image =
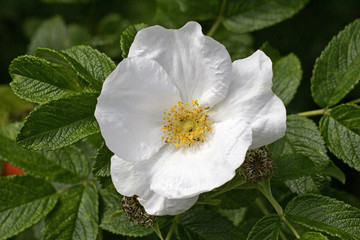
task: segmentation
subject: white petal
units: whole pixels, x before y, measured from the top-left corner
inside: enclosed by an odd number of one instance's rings
[[[181,199],[169,199],[158,194],[152,191],[149,194],[139,199],[140,204],[144,206],[146,212],[152,215],[158,216],[163,215],[176,215],[186,211],[192,207],[196,202],[199,196],[198,195],[193,197]]]
[[[272,62],[262,51],[258,50],[254,54],[247,58],[235,61],[233,64],[233,81],[230,87],[227,97],[221,102],[209,111],[209,115],[213,116],[218,122],[228,118],[240,118],[247,122],[251,126],[253,139],[252,144],[250,148],[257,148],[275,141],[284,136],[286,128],[286,110],[283,102],[271,91],[272,83]]]
[[[175,215],[184,212],[194,205],[198,198],[198,196],[184,199],[169,199],[150,190],[150,180],[152,176],[154,167],[156,167],[156,161],[152,160],[141,162],[130,162],[123,160],[115,155],[111,159],[111,175],[113,183],[119,193],[125,196],[131,196],[138,195],[140,204],[144,206],[146,212],[152,215]]]
[[[196,196],[200,193],[210,191],[215,188],[220,186],[233,178],[235,174],[235,170],[243,163],[246,152],[251,143],[251,127],[241,120],[236,121],[232,119],[228,120],[220,123],[213,124],[213,130],[210,136],[207,137],[204,143],[200,143],[196,146],[190,147],[171,148],[167,145],[168,150],[154,156],[159,158],[156,168],[154,168],[154,174],[151,180],[150,188],[157,193],[169,198],[186,198]]]
[[[178,87],[182,96],[182,100],[186,102],[193,100],[198,100],[200,105],[205,106],[212,106],[224,98],[228,89],[231,79],[232,66],[230,57],[224,46],[213,39],[203,35],[199,24],[194,22],[189,22],[182,28],[178,30],[169,30],[159,26],[155,26],[144,29],[138,32],[130,49],[128,57],[138,56],[156,60],[166,71]]]
[[[105,81],[95,111],[95,116],[100,126],[102,134],[109,149],[120,157],[129,161],[140,161],[148,159],[162,147],[164,143],[161,139],[162,118],[164,109],[172,107],[180,98],[177,88],[173,84],[166,73],[157,62],[149,59],[141,58],[128,58],[123,60]]]

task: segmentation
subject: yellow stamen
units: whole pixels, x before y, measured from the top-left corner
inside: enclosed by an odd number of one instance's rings
[[[207,120],[208,116],[205,111],[209,108],[202,109],[199,105],[197,100],[191,100],[191,103],[184,103],[180,101],[172,107],[169,112],[166,108],[163,113],[166,115],[166,122],[162,122],[163,126],[160,130],[166,135],[162,138],[167,143],[176,145],[175,147],[185,146],[189,146],[194,143],[200,141],[204,142],[206,132],[211,132],[211,126],[212,122]]]

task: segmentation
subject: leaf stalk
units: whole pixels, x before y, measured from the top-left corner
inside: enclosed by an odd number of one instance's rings
[[[160,240],[164,240],[159,227],[158,222],[157,220],[154,225],[152,227],[155,233],[156,233]]]
[[[323,108],[325,109],[321,109],[309,111],[298,113],[298,115],[307,117],[311,116],[322,115],[327,114],[329,113],[331,109],[327,108]]]
[[[216,31],[220,24],[222,23],[223,19],[223,15],[224,13],[227,0],[223,0],[221,5],[219,14],[214,23],[207,34],[207,36],[211,37]]]
[[[167,235],[165,240],[170,240],[175,230],[178,223],[178,221],[179,215],[176,215],[173,220],[173,222]]]
[[[282,221],[286,224],[293,233],[298,240],[300,237],[296,230],[289,221],[285,218],[285,214],[284,211],[280,205],[273,196],[271,190],[270,184],[270,180],[268,177],[261,182],[258,183],[257,188],[265,197],[272,205],[280,217]]]

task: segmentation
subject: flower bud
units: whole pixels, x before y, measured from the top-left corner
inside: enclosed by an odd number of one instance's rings
[[[265,147],[260,147],[262,148],[252,149],[247,151],[244,163],[242,164],[240,168],[243,172],[244,177],[245,177],[247,182],[257,183],[261,181],[262,181],[262,179],[271,177],[271,174],[274,167],[273,168],[272,156],[267,150]]]
[[[144,207],[140,204],[138,200],[137,201],[138,196],[134,196],[130,197],[124,196],[122,200],[122,208],[126,216],[128,216],[129,220],[132,221],[136,221],[137,224],[141,226],[146,226],[146,227],[155,225],[154,224],[156,219],[156,217],[149,214],[145,211]]]

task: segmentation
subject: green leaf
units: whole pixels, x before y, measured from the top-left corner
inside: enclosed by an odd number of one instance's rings
[[[44,21],[38,29],[32,38],[30,43],[28,47],[28,54],[32,54],[34,50],[38,47],[46,47],[54,49],[64,49],[70,47],[71,43],[68,34],[68,30],[64,21],[60,16],[56,16]]]
[[[110,165],[111,161],[110,160],[111,158],[114,154],[109,150],[105,144],[104,143],[98,151],[93,164],[92,171],[93,175],[95,176],[99,176],[103,177],[110,176]]]
[[[269,214],[261,219],[254,225],[247,238],[247,240],[259,240],[257,239],[267,240],[278,239],[278,234],[279,236],[281,226],[281,222],[282,222],[279,216],[274,214]]]
[[[290,201],[285,210],[285,215],[288,220],[302,225],[309,228],[327,233],[345,240],[356,239],[360,239],[360,210],[342,202],[331,198],[319,195],[309,194],[296,197],[291,201]]]
[[[104,16],[98,23],[96,27],[97,31],[91,42],[91,46],[95,47],[105,53],[112,58],[119,58],[121,55],[121,50],[119,46],[120,38],[121,34],[130,24],[129,20],[124,18],[118,14],[111,13]],[[145,9],[147,6],[141,6]],[[136,8],[137,10],[140,8]]]
[[[319,194],[324,193],[330,188],[330,177],[325,176],[318,174],[314,174],[316,175],[305,176],[295,179],[287,180],[286,179],[285,184],[292,192],[300,195],[303,194],[311,193],[315,193]]]
[[[328,240],[328,238],[320,233],[318,232],[305,232],[305,233],[301,235],[300,240]]]
[[[14,117],[14,115],[21,115],[28,111],[32,109],[34,105],[25,101],[21,99],[16,96],[8,85],[0,85],[0,109],[5,111],[9,113],[10,115]]]
[[[0,135],[1,135],[13,141],[17,140],[16,139],[16,137],[20,130],[23,125],[23,123],[19,122],[14,122],[4,127],[0,128]]]
[[[63,65],[54,64],[42,59],[32,56],[22,56],[13,60],[9,68],[9,72],[13,80],[10,84],[15,94],[24,99],[31,102],[42,103],[70,96],[85,90],[83,85],[79,82],[78,77],[72,69]]]
[[[243,235],[228,219],[213,211],[207,210],[200,208],[196,208],[183,213],[179,218],[179,223],[177,227],[176,232],[177,237],[181,240],[199,239],[214,240],[222,239],[223,240],[244,239]]]
[[[360,209],[360,202],[358,198],[350,193],[345,191],[346,190],[341,190],[334,188],[330,188],[326,193],[326,195],[332,198],[334,198],[340,201],[342,201],[359,209]]]
[[[96,239],[98,231],[98,199],[97,188],[93,182],[89,182],[67,189],[60,193],[58,203],[55,207],[45,219],[45,224],[42,233],[42,239],[47,240],[53,239],[72,240],[78,240],[82,239],[87,240]]]
[[[66,59],[62,53],[56,50],[52,49],[40,47],[35,50],[34,54],[36,57],[44,59],[48,61],[49,62],[59,65],[63,65],[68,67],[72,67],[71,66]]]
[[[321,173],[327,176],[330,176],[335,178],[342,183],[345,184],[346,180],[346,177],[344,173],[331,161],[330,160],[330,164],[324,169],[323,169]]]
[[[124,213],[121,207],[122,203],[121,204],[122,196],[114,189],[101,189],[100,193],[104,207],[104,211],[102,214],[100,227],[104,229],[113,233],[127,236],[138,237],[145,236],[153,233],[152,228],[148,227],[149,228],[143,227],[138,225],[134,222],[129,221],[129,219]]]
[[[48,182],[31,176],[21,175],[23,176],[0,177],[0,239],[5,239],[15,235],[36,223],[49,213],[53,208],[57,201],[57,196],[53,187]]]
[[[55,150],[72,144],[85,137],[93,134],[99,132],[99,128],[94,116],[95,106],[97,102],[95,95],[89,93],[85,94],[74,95],[68,98],[56,100],[39,106],[28,116],[17,138],[18,144],[27,148],[35,150]]]
[[[259,49],[263,51],[272,61],[273,63],[277,61],[281,58],[280,52],[272,46],[267,42],[264,42],[260,48]]]
[[[218,15],[220,10],[221,0],[198,0],[194,1],[190,0],[179,0],[175,1],[161,0],[155,0],[158,7],[156,14],[157,19],[165,23],[168,27],[173,26],[182,26],[190,20],[196,21],[200,21],[214,19]]]
[[[321,118],[320,123],[320,128],[321,132],[324,137],[326,142],[329,149],[332,153],[351,167],[352,167],[358,171],[360,171],[360,126],[360,107],[356,105],[352,104],[345,104],[336,107],[332,109],[329,115],[325,115]]]
[[[0,159],[6,160],[13,165],[20,168],[29,174],[44,177],[50,180],[65,183],[75,183],[89,176],[90,168],[88,163],[81,151],[74,147],[68,147],[60,150],[44,152],[36,152],[20,147],[11,139],[1,134],[0,135]]]
[[[261,29],[273,25],[293,16],[305,6],[308,0],[259,0],[247,1],[229,0],[225,11],[223,25],[230,31],[238,33],[244,33],[253,31]]]
[[[5,85],[0,85],[0,127],[5,126],[13,122],[17,121],[21,121],[26,117],[28,113],[34,106],[33,104],[23,100],[16,96],[10,87],[11,86]]]
[[[313,174],[317,173],[317,169],[313,161],[311,160],[306,156],[302,154],[294,153],[296,154],[291,154],[283,155],[274,159],[274,162],[276,167],[274,170],[273,176],[273,180],[280,181],[284,180],[295,179]]]
[[[287,119],[287,128],[285,136],[281,139],[270,145],[271,152],[273,155],[276,161],[281,162],[281,160],[276,160],[279,158],[283,158],[285,154],[287,159],[291,153],[296,155],[292,157],[294,161],[298,156],[301,162],[309,162],[303,155],[313,162],[314,166],[311,171],[310,171],[305,175],[310,175],[323,169],[328,166],[330,161],[326,153],[325,143],[321,136],[320,132],[314,122],[304,117],[296,115],[289,115]],[[291,163],[295,167],[294,171],[298,169],[299,165],[295,163]],[[307,163],[306,166],[309,171],[312,167]]]
[[[143,29],[148,27],[148,25],[143,23],[139,24],[131,25],[129,27],[125,29],[121,35],[120,40],[120,46],[122,54],[121,54],[123,58],[126,58],[128,55],[131,44],[132,44],[137,33],[139,31]]]
[[[89,83],[93,86],[96,91],[101,91],[103,83],[110,73],[114,70],[116,66],[114,62],[108,57],[104,54],[99,52],[99,51],[88,46],[75,46],[71,48],[61,51],[63,55],[72,66],[79,76]]]
[[[201,202],[206,202],[210,199],[219,196],[217,197],[228,196],[226,195],[222,195],[224,192],[225,194],[228,192],[246,183],[246,182],[245,178],[241,174],[237,172],[234,178],[230,181],[219,187],[209,192],[208,192],[201,194],[198,201]],[[226,205],[230,207],[228,208],[238,208],[244,205],[239,206],[239,202],[241,205],[243,199],[237,202],[238,198],[235,198],[237,199],[233,201],[229,199],[225,199],[224,202],[229,204]],[[235,206],[231,207],[228,205],[232,205],[234,202],[236,203]]]
[[[360,33],[360,20],[357,20],[350,24],[336,36],[332,39],[316,61],[314,68],[313,75],[311,79],[311,87],[312,95],[316,103],[321,107],[332,106],[336,104],[349,93],[360,80],[360,41],[358,37]]]
[[[301,80],[302,76],[302,72],[301,65],[300,61],[296,55],[291,53],[286,56],[281,58],[277,61],[274,62],[273,69],[273,85],[272,89],[277,96],[282,100],[285,105],[288,105],[293,98],[296,92]]]
[[[252,189],[235,189],[224,193],[217,197],[221,200],[221,202],[220,207],[224,209],[235,209],[243,207],[248,207],[251,203],[255,202],[256,198],[261,197],[261,195],[258,190]]]
[[[88,162],[83,154],[80,150],[73,146],[54,151],[40,152],[41,151],[36,152],[25,149],[19,146],[15,142],[16,136],[22,126],[22,123],[14,123],[0,129],[0,159],[4,159],[13,165],[23,169],[25,172],[30,174],[44,177],[50,180],[65,183],[75,183],[87,177],[90,172],[90,167]]]
[[[239,226],[240,223],[244,220],[247,210],[246,206],[241,208],[237,209],[218,209],[217,212],[228,219],[232,222],[234,226]]]
[[[275,94],[283,101],[285,105],[288,105],[293,98],[301,81],[302,75],[302,70],[300,61],[295,54],[291,53],[286,56],[282,57],[278,50],[269,45],[270,44],[266,42],[259,48],[263,51],[270,57],[273,63],[273,85],[272,89]]]
[[[78,45],[88,43],[91,39],[92,37],[87,27],[77,24],[69,24],[68,29],[68,35],[72,46],[73,45]]]
[[[217,30],[214,36],[215,39],[223,44],[230,55],[232,60],[233,61],[250,56],[254,51],[252,48],[253,42],[253,38],[251,34],[230,34],[228,33],[230,32],[223,28]]]

